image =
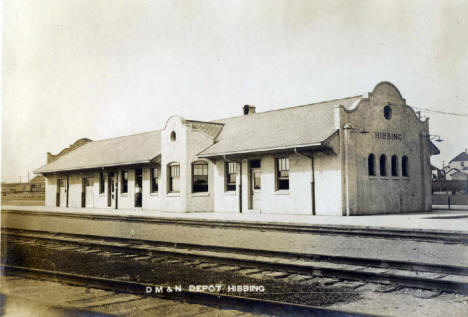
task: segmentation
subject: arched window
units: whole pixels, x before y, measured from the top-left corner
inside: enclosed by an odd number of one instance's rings
[[[391,175],[394,176],[398,176],[398,157],[395,155],[394,154],[391,158]]]
[[[202,192],[208,192],[208,163],[203,161],[200,161],[192,163],[192,191],[193,193]]]
[[[402,157],[402,176],[407,177],[409,176],[409,171],[408,173],[409,169],[408,169],[409,167],[408,158],[406,155]]]
[[[375,176],[375,155],[371,153],[368,157],[368,175],[371,176]]]
[[[180,192],[180,165],[177,163],[171,163],[169,164],[168,165],[168,192],[172,193],[170,192],[176,193]]]
[[[383,153],[380,157],[380,176],[387,176],[386,167],[386,157]]]

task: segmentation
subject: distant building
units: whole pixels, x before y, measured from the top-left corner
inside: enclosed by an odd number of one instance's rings
[[[2,183],[1,188],[2,196],[6,196],[8,194],[32,193],[45,193],[45,177],[41,175],[37,175],[32,179],[28,182],[22,183]]]
[[[465,151],[459,154],[451,160],[449,162],[448,167],[445,174],[447,180],[468,180],[468,149],[465,149]]]
[[[81,139],[57,155],[48,154],[48,163],[36,171],[47,178],[45,205],[49,206],[116,209],[120,208],[180,212],[250,212],[322,215],[356,215],[431,210],[431,173],[430,156],[440,152],[430,140],[428,120],[421,120],[392,83],[381,82],[369,94],[264,112],[256,113],[255,107],[247,105],[242,108],[243,115],[231,118],[209,121],[188,120],[178,116],[171,116],[161,130],[97,141]]]

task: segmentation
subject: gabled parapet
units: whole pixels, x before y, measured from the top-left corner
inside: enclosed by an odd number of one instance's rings
[[[55,161],[62,156],[82,146],[87,143],[92,141],[92,140],[87,138],[83,138],[76,141],[67,148],[65,148],[58,153],[59,154],[54,155],[49,152],[47,152],[47,164],[48,164]]]

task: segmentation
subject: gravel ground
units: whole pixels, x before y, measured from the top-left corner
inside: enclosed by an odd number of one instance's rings
[[[6,264],[18,265],[57,271],[136,281],[146,283],[150,286],[165,285],[182,285],[183,288],[187,288],[191,285],[223,285],[223,292],[226,292],[228,285],[264,285],[265,292],[231,292],[230,294],[302,304],[318,306],[327,306],[339,303],[346,303],[355,301],[359,299],[358,293],[351,287],[342,286],[338,287],[326,286],[316,282],[302,283],[294,283],[272,278],[259,280],[227,270],[207,270],[202,268],[204,264],[192,265],[187,264],[188,261],[167,263],[167,260],[159,261],[153,261],[154,257],[147,257],[141,256],[138,262],[130,258],[126,258],[124,254],[114,254],[119,251],[109,250],[105,253],[97,252],[84,253],[69,249],[52,249],[37,245],[33,245],[9,243],[6,248],[1,249],[7,252]]]

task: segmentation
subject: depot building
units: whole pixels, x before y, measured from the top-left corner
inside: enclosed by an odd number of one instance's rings
[[[55,156],[48,153],[48,163],[34,172],[46,176],[45,206],[54,207],[95,208],[109,208],[109,213],[119,209],[141,209],[149,211],[188,212],[221,212],[244,213],[250,212],[319,215],[355,215],[427,211],[431,210],[431,173],[430,156],[440,152],[430,141],[428,119],[421,121],[393,84],[382,81],[370,94],[257,113],[254,106],[243,106],[241,116],[212,121],[195,121],[174,115],[167,120],[163,129],[139,134],[96,141],[81,139]]]

